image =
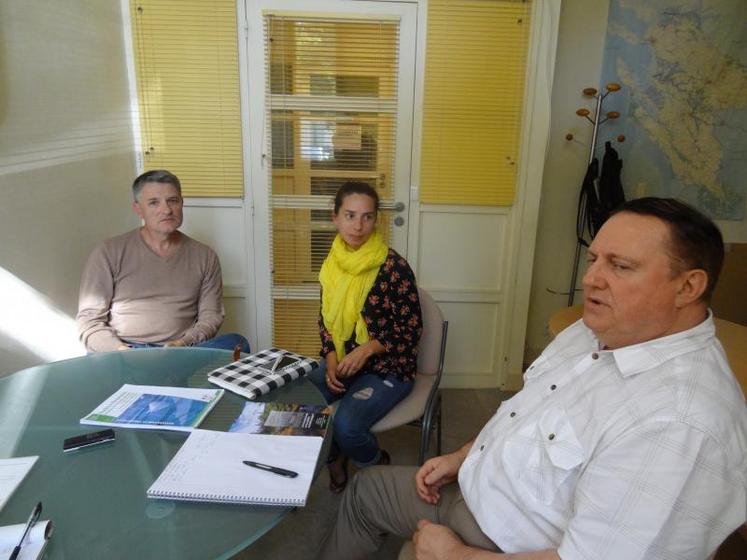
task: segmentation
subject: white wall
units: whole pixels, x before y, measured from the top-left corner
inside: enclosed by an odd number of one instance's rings
[[[554,295],[546,289],[567,293],[570,280],[575,248],[575,224],[579,189],[588,163],[588,146],[591,136],[591,124],[575,114],[576,109],[582,107],[594,108],[592,103],[580,93],[584,87],[599,87],[608,12],[608,0],[564,0],[562,4],[552,100],[552,120],[550,142],[545,165],[532,286],[526,344],[525,362],[532,361],[550,341],[546,326],[548,319],[555,311],[567,305],[567,295]],[[573,133],[576,141],[565,141],[566,132]]]
[[[76,311],[79,276],[86,257],[95,244],[102,239],[135,226],[137,222],[129,207],[129,187],[135,168],[120,2],[92,0],[1,0],[0,13],[0,193],[0,375],[35,364],[81,353],[71,321]]]

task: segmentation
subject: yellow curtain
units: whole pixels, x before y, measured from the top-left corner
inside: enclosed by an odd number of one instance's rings
[[[420,185],[420,202],[435,204],[506,206],[514,202],[520,143],[520,131],[524,97],[524,88],[530,24],[531,2],[503,0],[428,0],[428,14]]]
[[[145,169],[165,168],[179,176],[185,197],[241,197],[243,193],[243,177],[237,33],[235,0],[131,0],[130,4],[144,165]]]

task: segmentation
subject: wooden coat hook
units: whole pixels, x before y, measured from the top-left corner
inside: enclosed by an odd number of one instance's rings
[[[591,112],[588,108],[583,107],[576,110],[577,115],[586,119],[593,125],[592,140],[589,156],[589,164],[593,159],[595,150],[596,150],[598,131],[598,127],[606,121],[618,119],[621,115],[618,111],[608,111],[602,115],[602,104],[605,98],[610,94],[619,91],[622,86],[618,83],[611,82],[605,85],[605,93],[601,93],[596,88],[590,87],[582,89],[582,95],[596,99],[596,106],[593,118]],[[565,136],[566,141],[574,141],[574,135],[568,131]],[[617,136],[617,142],[623,142],[626,138],[622,134]]]

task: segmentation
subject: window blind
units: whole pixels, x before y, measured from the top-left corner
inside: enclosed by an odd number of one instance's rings
[[[420,178],[420,199],[421,203],[504,206],[513,204],[518,164],[531,5],[530,1],[490,0],[428,0],[427,37]]]
[[[185,197],[241,197],[243,193],[243,176],[236,10],[236,0],[131,0],[130,4],[144,165],[146,169],[165,168],[179,176]]]
[[[268,12],[264,14],[265,31],[267,159],[270,163],[268,183],[271,212],[270,236],[272,249],[273,343],[307,355],[317,355],[320,347],[317,323],[319,308],[318,272],[336,234],[331,218],[333,196],[344,182],[353,180],[367,183],[376,189],[383,201],[392,200],[396,126],[399,19]],[[390,231],[390,218],[380,212],[379,227],[387,238]]]

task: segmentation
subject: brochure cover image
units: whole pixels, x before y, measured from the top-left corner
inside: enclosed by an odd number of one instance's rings
[[[330,406],[322,405],[273,402],[269,403],[247,402],[239,416],[230,427],[229,432],[237,432],[282,435],[302,435],[324,437],[332,414]]]
[[[218,401],[224,392],[222,389],[209,389],[131,385],[126,384],[102,403],[93,411],[80,420],[81,424],[103,425],[110,426],[190,431],[199,425]]]

